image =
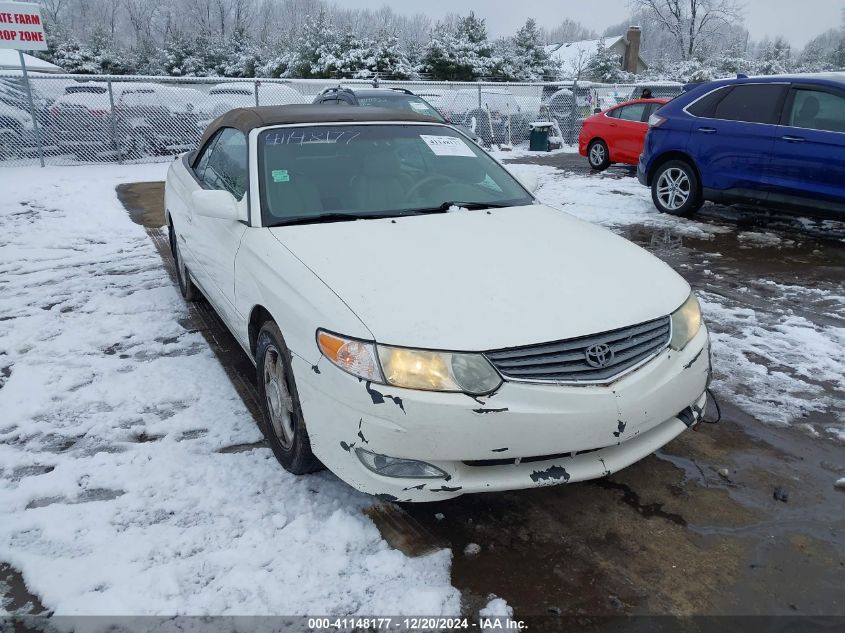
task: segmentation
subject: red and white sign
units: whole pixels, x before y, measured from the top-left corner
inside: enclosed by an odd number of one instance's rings
[[[17,2],[0,2],[0,48],[7,48],[19,50],[48,50],[46,38],[38,4]]]

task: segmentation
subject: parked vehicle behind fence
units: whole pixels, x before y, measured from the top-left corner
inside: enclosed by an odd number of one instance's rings
[[[486,145],[499,144],[512,144],[515,139],[527,138],[528,125],[531,117],[521,108],[520,104],[511,92],[505,89],[491,88],[477,89],[460,89],[444,95],[442,102],[443,115],[449,122],[472,129]]]
[[[669,100],[667,99],[640,99],[627,102],[595,114],[584,120],[579,137],[579,153],[587,158],[591,168],[598,171],[602,171],[614,163],[636,165],[642,150],[645,137],[648,130],[648,118]]]
[[[154,144],[141,133],[135,131],[136,124],[124,117],[112,116],[112,101],[118,104],[124,92],[131,93],[145,89],[159,93],[164,89],[159,84],[142,82],[112,82],[112,91],[110,96],[107,83],[92,81],[77,83],[65,87],[65,93],[53,102],[48,109],[46,132],[61,152],[75,155],[77,159],[86,161],[118,158],[136,158],[154,153]]]
[[[443,123],[448,122],[443,115],[423,98],[406,89],[396,88],[379,88],[339,86],[325,89],[313,99],[313,104],[336,105],[343,104],[366,107],[376,107],[403,110],[430,117],[434,120]],[[452,124],[479,144],[480,139],[476,133],[469,128],[459,124]]]
[[[115,107],[123,125],[128,126],[134,136],[143,140],[147,153],[155,155],[180,153],[194,148],[199,140],[202,132],[200,121],[210,117],[210,111],[204,103],[205,95],[194,88],[166,86],[141,86],[123,90]]]
[[[208,92],[208,108],[212,117],[218,116],[231,109],[239,107],[253,107],[257,105],[280,105],[309,103],[310,99],[289,85],[271,82],[254,82],[228,82],[215,85]]]
[[[639,181],[651,187],[654,204],[661,211],[678,215],[688,215],[698,210],[705,200],[782,208],[813,214],[845,216],[845,73],[824,73],[813,75],[740,78],[712,82],[692,88],[651,116],[643,153],[638,164]]]

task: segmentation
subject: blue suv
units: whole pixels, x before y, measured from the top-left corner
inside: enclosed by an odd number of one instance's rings
[[[794,210],[813,215],[845,217],[845,72],[814,75],[740,78],[711,82],[697,86],[665,105],[650,118],[648,132],[638,166],[638,180],[651,188],[653,201],[658,210],[677,215],[689,215],[698,210],[705,200],[727,203],[739,202]]]

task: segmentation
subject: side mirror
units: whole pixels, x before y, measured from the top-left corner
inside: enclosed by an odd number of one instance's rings
[[[192,193],[193,209],[198,215],[232,221],[239,221],[240,215],[237,202],[232,194],[227,191],[221,190],[199,190]]]
[[[536,192],[539,186],[539,182],[535,173],[531,171],[520,169],[515,169],[511,168],[510,172],[522,185],[532,193]]]
[[[602,112],[601,108],[597,107],[596,106],[593,110],[594,114],[597,114]]]

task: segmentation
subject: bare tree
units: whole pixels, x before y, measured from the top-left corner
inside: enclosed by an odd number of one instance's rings
[[[670,34],[677,47],[682,59],[689,59],[711,47],[720,36],[733,25],[742,20],[742,11],[740,5],[734,0],[630,0],[631,8],[636,11],[642,11],[649,15],[665,30]]]
[[[48,23],[54,25],[61,22],[61,18],[68,4],[68,0],[40,0],[40,4]]]

